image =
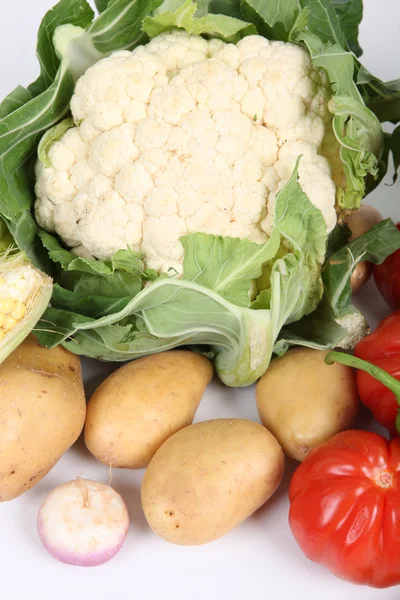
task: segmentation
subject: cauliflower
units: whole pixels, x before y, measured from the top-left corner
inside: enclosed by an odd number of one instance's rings
[[[267,241],[272,229],[276,195],[288,181],[300,154],[299,182],[311,202],[321,210],[329,232],[336,224],[335,197],[341,166],[336,159],[340,145],[333,137],[328,101],[331,94],[325,72],[313,67],[307,51],[296,45],[254,36],[245,37],[236,45],[175,31],[163,34],[133,51],[118,51],[96,63],[78,81],[70,104],[75,125],[52,144],[48,152],[50,167],[38,161],[36,168],[36,219],[41,227],[57,234],[78,255],[107,259],[120,249],[128,247],[143,253],[147,267],[163,272],[171,268],[182,272],[183,250],[179,238],[189,233],[200,232],[242,238],[261,243]]]

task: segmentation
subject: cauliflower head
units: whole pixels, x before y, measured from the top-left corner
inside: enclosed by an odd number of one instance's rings
[[[175,31],[160,35],[134,51],[117,51],[90,67],[77,83],[71,103],[71,110],[75,125],[51,145],[48,155],[50,166],[37,162],[35,217],[41,227],[57,234],[77,255],[107,259],[120,249],[128,247],[143,253],[147,267],[162,271],[172,268],[182,272],[183,248],[179,240],[186,233],[200,232],[243,238],[262,243],[268,239],[273,222],[275,197],[289,179],[300,154],[299,180],[302,189],[323,214],[329,232],[336,224],[335,202],[339,144],[334,140],[328,103],[331,95],[326,74],[313,66],[306,50],[294,44],[267,40],[260,36],[248,36],[235,45]]]

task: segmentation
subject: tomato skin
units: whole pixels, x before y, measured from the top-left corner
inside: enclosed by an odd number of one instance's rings
[[[356,356],[381,368],[400,381],[400,311],[396,311],[383,320],[375,331],[361,340],[356,346],[354,352]],[[356,376],[358,391],[361,402],[371,410],[376,420],[390,431],[391,435],[397,435],[395,420],[399,409],[399,405],[394,394],[381,383],[364,371],[358,370]]]
[[[295,539],[306,556],[313,561],[324,566],[337,576],[353,583],[382,588],[400,584],[400,438],[389,441],[373,432],[350,430],[335,435],[332,439],[313,450],[295,472],[290,485],[290,503],[289,524]]]
[[[381,294],[389,306],[394,310],[400,308],[400,250],[398,250],[391,255],[381,264],[373,267],[373,275],[377,286]],[[400,223],[396,223],[397,230],[400,230]]]

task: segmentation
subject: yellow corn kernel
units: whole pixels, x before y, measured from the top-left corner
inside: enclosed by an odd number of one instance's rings
[[[5,282],[4,278],[0,276],[0,286],[5,285],[6,282]]]
[[[2,328],[3,328],[4,331],[11,331],[17,324],[18,323],[16,319],[13,318],[9,315],[7,315],[5,319],[5,321]]]
[[[10,314],[14,308],[15,302],[12,298],[0,298],[0,313],[6,314]]]
[[[3,327],[6,317],[7,316],[2,313],[0,313],[0,330]]]
[[[5,333],[4,331],[0,329],[0,341],[4,338],[5,334]]]
[[[21,302],[16,300],[15,303],[13,311],[11,313],[11,317],[19,321],[25,316],[26,312],[26,306]]]

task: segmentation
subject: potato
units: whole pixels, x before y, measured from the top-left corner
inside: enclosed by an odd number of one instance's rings
[[[360,261],[356,266],[351,275],[350,282],[351,288],[353,293],[358,292],[368,281],[372,273],[372,264],[366,261]]]
[[[272,496],[281,481],[284,468],[284,458],[282,450],[273,435],[258,423],[240,419],[217,419],[192,425],[180,431],[167,440],[154,456],[144,476],[141,493],[143,509],[150,527],[162,538],[172,543],[184,545],[197,545],[210,542],[222,536],[246,519]]]
[[[375,225],[382,221],[382,216],[377,209],[369,205],[362,204],[359,209],[353,212],[347,220],[347,224],[352,234],[350,240],[353,241],[365,233]],[[361,289],[368,281],[372,273],[372,268],[371,264],[365,261],[361,261],[356,266],[351,276],[350,282],[353,293],[355,293]]]
[[[274,359],[266,372],[259,381],[256,387],[257,408],[262,422],[275,436],[287,455],[301,462],[311,450],[327,440],[337,433],[353,426],[358,411],[358,400],[354,369],[337,363],[331,366],[325,364],[324,359],[327,353],[324,351],[298,347],[290,350],[282,357]]]
[[[40,346],[32,334],[0,365],[0,501],[11,500],[31,488],[43,478],[79,436],[84,426],[86,406],[79,358],[61,347],[46,349]]]
[[[191,424],[205,389],[213,374],[213,369],[209,359],[190,351],[178,351],[174,350],[148,356],[126,364],[111,375],[100,385],[89,401],[85,429],[85,441],[88,449],[101,462],[116,467],[133,469],[146,467],[155,453],[165,440],[178,430]]]
[[[354,240],[370,230],[373,226],[382,221],[383,217],[377,209],[369,205],[362,204],[359,209],[352,213],[347,220],[347,224],[352,234],[350,239]]]

